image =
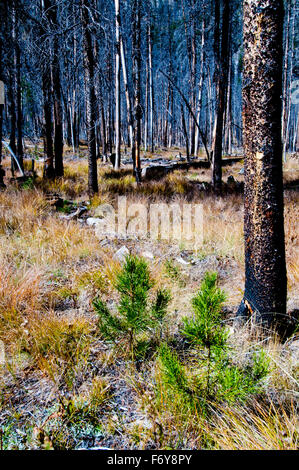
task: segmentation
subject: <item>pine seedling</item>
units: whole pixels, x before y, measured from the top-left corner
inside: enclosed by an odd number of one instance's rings
[[[146,347],[149,342],[144,338],[138,340],[137,336],[143,333],[147,333],[153,328],[161,328],[170,298],[169,292],[163,289],[158,290],[154,303],[150,306],[149,295],[150,291],[153,286],[153,282],[150,275],[147,263],[142,259],[135,256],[127,256],[123,269],[117,276],[114,286],[120,295],[120,299],[117,309],[117,314],[112,313],[104,302],[100,299],[96,299],[93,304],[99,316],[99,327],[101,332],[106,339],[115,342],[121,340],[126,342],[133,358],[137,355],[144,354]]]
[[[206,395],[209,396],[210,386],[212,353],[218,357],[227,349],[227,338],[228,334],[221,324],[221,315],[224,302],[226,297],[224,292],[217,286],[217,273],[206,273],[199,291],[192,301],[194,316],[191,318],[183,317],[183,329],[182,333],[191,344],[207,348],[208,353],[207,357],[208,365],[206,391]]]
[[[178,390],[185,393],[188,389],[188,381],[185,373],[184,368],[178,357],[176,353],[171,350],[166,344],[162,344],[159,350],[159,359],[163,373],[164,377],[164,381],[172,388]]]
[[[221,289],[217,287],[217,273],[206,273],[200,289],[196,296],[193,298],[192,303],[194,314],[193,318],[183,317],[183,334],[191,344],[218,348],[224,347],[226,343],[227,335],[221,324],[221,315],[224,302],[226,298],[225,294]]]
[[[161,340],[164,321],[165,317],[167,313],[167,308],[171,298],[170,292],[166,289],[163,288],[158,290],[156,294],[156,298],[152,305],[151,310],[151,317],[153,326],[157,333],[158,340]]]

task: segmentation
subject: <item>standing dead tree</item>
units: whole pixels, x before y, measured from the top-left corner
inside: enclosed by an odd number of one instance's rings
[[[88,152],[88,186],[89,194],[92,195],[98,191],[97,163],[96,152],[96,135],[95,131],[96,121],[96,99],[94,77],[95,79],[95,68],[93,47],[92,38],[90,30],[90,20],[89,16],[90,0],[81,0],[80,7],[82,27],[83,29],[84,57],[85,80],[86,94],[86,106],[87,128]]]
[[[244,224],[245,238],[245,294],[237,315],[242,317],[252,315],[270,327],[279,318],[285,319],[286,311],[286,294],[287,290],[284,231],[282,161],[281,116],[282,105],[281,101],[282,91],[282,36],[281,19],[284,13],[283,0],[244,0],[244,65],[243,110],[245,165],[245,220]]]

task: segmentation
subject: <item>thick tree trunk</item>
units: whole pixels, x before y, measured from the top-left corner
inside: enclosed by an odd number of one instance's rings
[[[55,177],[53,141],[53,114],[52,91],[53,83],[52,85],[51,61],[49,51],[51,47],[49,41],[45,41],[46,35],[46,25],[42,23],[40,29],[40,36],[43,47],[43,58],[41,66],[43,99],[43,112],[44,116],[43,131],[45,162],[43,174],[44,178],[48,178],[51,179]],[[52,4],[48,1],[44,1],[42,5],[44,17],[44,19],[49,20],[49,9]]]
[[[0,189],[5,187],[3,177],[4,179],[5,173],[5,172],[2,167],[2,149],[3,127],[3,117],[4,101],[0,102]],[[2,60],[3,60],[2,56],[3,46],[2,42],[2,38],[0,35],[0,81],[3,82],[3,69]],[[0,15],[4,13],[4,9],[2,4],[0,7]],[[4,88],[4,83],[2,83],[1,86],[3,85]],[[3,96],[4,94],[4,89],[3,91]]]
[[[244,60],[243,117],[244,131],[245,177],[245,295],[238,312],[239,316],[253,315],[270,327],[276,319],[285,319],[286,309],[286,271],[284,233],[282,163],[281,116],[282,105],[281,101],[282,91],[282,35],[281,20],[283,16],[283,0],[244,0]]]

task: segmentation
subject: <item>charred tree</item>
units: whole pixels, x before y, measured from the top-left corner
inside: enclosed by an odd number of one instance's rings
[[[121,106],[120,83],[120,28],[120,9],[119,0],[115,0],[115,7],[116,29],[116,41],[115,48],[116,46],[115,67],[115,130],[116,134],[115,155],[115,163],[114,167],[117,171],[120,167],[121,155]]]
[[[53,85],[54,105],[54,143],[55,165],[55,175],[59,177],[63,176],[64,171],[63,168],[63,116],[62,103],[61,82],[60,59],[59,53],[60,47],[58,30],[59,26],[59,21],[57,4],[51,0],[44,0],[46,13],[53,32],[53,45],[52,68]]]
[[[261,321],[268,327],[280,319],[285,320],[287,287],[284,232],[281,123],[282,107],[282,37],[281,18],[283,18],[283,0],[244,0],[244,55],[243,114],[245,165],[245,221],[244,226],[245,234],[245,294],[238,311],[238,316],[245,317],[252,316]]]
[[[219,192],[221,191],[222,183],[222,148],[223,138],[224,116],[226,101],[227,88],[229,64],[229,33],[230,11],[230,4],[231,0],[223,0],[222,31],[221,48],[221,52],[219,56],[219,45],[216,48],[219,61],[217,68],[216,85],[217,102],[216,111],[215,137],[213,150],[212,181],[214,191]],[[219,41],[218,32],[218,24],[217,27],[216,41]],[[219,1],[216,2],[216,7],[219,7]],[[218,19],[219,12],[217,12],[216,16]]]
[[[141,4],[140,0],[134,0],[133,3],[132,17],[133,35],[133,54],[132,58],[133,66],[134,101],[134,135],[133,158],[135,175],[137,184],[141,182],[141,171],[140,154],[141,132],[142,106],[141,103]]]
[[[85,83],[87,96],[86,101],[87,130],[88,150],[88,184],[89,194],[91,195],[98,192],[97,162],[96,155],[96,134],[95,130],[96,120],[96,110],[95,106],[96,104],[95,85],[94,81],[95,75],[95,67],[93,50],[92,39],[89,27],[90,23],[89,13],[90,1],[88,0],[81,0],[81,18],[83,30],[84,54]]]

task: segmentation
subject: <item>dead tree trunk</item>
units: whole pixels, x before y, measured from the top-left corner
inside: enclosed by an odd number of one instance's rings
[[[212,173],[213,171],[212,182],[214,191],[221,192],[222,184],[222,150],[223,134],[224,114],[226,102],[227,85],[228,75],[229,49],[229,31],[230,9],[230,0],[223,0],[224,3],[223,8],[222,35],[220,60],[218,68],[217,85],[216,93],[217,97],[216,117],[215,134],[215,139],[213,153],[213,158]]]
[[[51,179],[55,177],[53,142],[53,125],[52,118],[53,114],[52,91],[52,77],[50,61],[51,62],[49,51],[51,51],[51,46],[49,38],[47,40],[46,27],[46,22],[48,19],[47,9],[51,6],[45,0],[42,4],[42,20],[39,34],[42,45],[43,43],[41,66],[43,101],[43,135],[44,145],[45,161],[43,173],[43,177],[47,179]]]
[[[86,92],[86,104],[87,126],[88,154],[88,186],[89,194],[92,195],[98,191],[97,163],[96,154],[96,137],[95,133],[96,117],[96,112],[95,105],[96,101],[94,77],[95,71],[94,56],[93,51],[91,34],[89,28],[90,23],[89,12],[90,3],[89,0],[81,0],[81,20],[83,29],[84,55],[85,82]]]
[[[140,0],[134,0],[133,3],[132,21],[133,31],[133,55],[132,59],[133,63],[133,72],[134,94],[134,137],[133,158],[136,181],[139,184],[141,180],[140,145],[141,139],[141,121],[142,117],[141,96],[141,7]]]
[[[43,131],[44,139],[45,164],[44,169],[44,178],[48,178],[50,179],[55,177],[54,162],[53,144],[52,133],[53,128],[52,123],[52,112],[51,89],[51,80],[50,67],[45,64],[43,66],[42,78],[43,86],[44,116],[44,127]]]
[[[205,10],[203,13],[202,25],[201,38],[201,44],[200,67],[200,77],[198,89],[197,112],[197,120],[198,124],[200,121],[200,117],[202,102],[204,71],[205,49]],[[195,143],[194,154],[196,157],[198,153],[199,143],[199,131],[197,127],[196,126],[195,137]]]
[[[16,88],[17,108],[17,154],[20,166],[23,170],[23,121],[22,98],[21,75],[21,55],[20,48],[18,43],[16,43],[16,84],[17,90]]]
[[[115,69],[115,125],[116,137],[115,154],[116,152],[115,161],[115,165],[114,167],[117,171],[120,167],[121,153],[121,131],[120,127],[121,123],[121,107],[120,84],[120,11],[119,0],[115,0],[115,5],[116,39],[116,46]]]
[[[286,294],[287,290],[284,233],[282,163],[281,117],[282,113],[282,37],[281,18],[283,18],[283,0],[244,0],[244,65],[243,112],[245,167],[245,277],[245,295],[238,312],[238,316],[254,316],[269,326],[277,319],[285,319],[286,309]]]
[[[120,37],[121,61],[125,91],[126,102],[127,110],[127,119],[129,135],[130,146],[132,150],[133,144],[133,123],[132,112],[131,99],[129,89],[126,63],[124,45],[122,35]]]
[[[46,14],[53,30],[53,51],[52,70],[53,84],[54,106],[54,142],[55,164],[55,175],[59,177],[63,176],[64,172],[63,165],[63,118],[62,101],[61,84],[60,69],[59,52],[60,48],[58,31],[59,25],[59,21],[57,8],[57,4],[51,0],[47,0],[45,3],[45,8]]]
[[[149,102],[150,112],[150,135],[151,153],[154,153],[154,84],[153,80],[152,57],[152,42],[151,27],[151,23],[149,19],[148,30],[148,50],[149,72],[149,96],[150,104]]]
[[[2,167],[2,153],[3,121],[4,97],[4,92],[4,88],[0,92],[3,92],[3,96],[1,96],[0,95],[0,99],[3,97],[3,102],[1,99],[0,104],[0,189],[5,187],[3,177],[4,179],[5,173],[5,172]],[[3,81],[3,59],[2,55],[3,47],[2,38],[0,35],[0,81],[4,82]],[[0,5],[0,15],[4,17],[4,14],[5,10],[3,5]],[[3,82],[3,87],[4,87],[4,83]]]

